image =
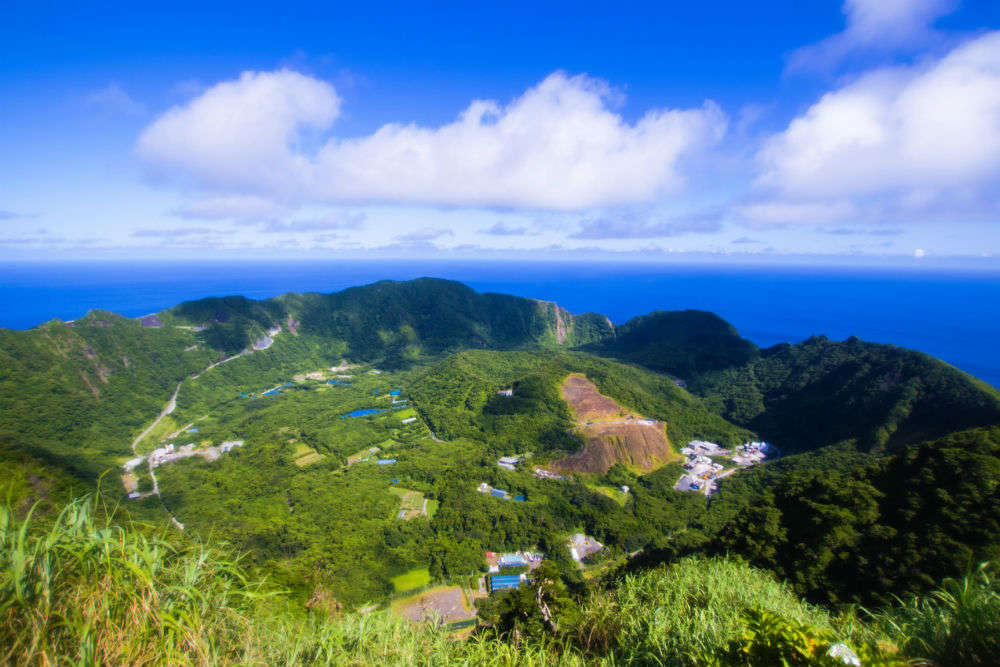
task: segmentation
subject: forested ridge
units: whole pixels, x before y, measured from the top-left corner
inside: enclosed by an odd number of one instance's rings
[[[8,495],[11,520],[21,520],[38,500],[40,522],[54,522],[60,506],[89,491],[131,521],[186,527],[166,542],[220,543],[243,556],[240,567],[280,588],[290,609],[321,598],[343,613],[398,597],[397,578],[424,570],[430,582],[468,584],[486,569],[485,553],[535,548],[547,555],[544,582],[482,603],[477,637],[494,642],[529,636],[524,662],[564,649],[570,660],[647,660],[626,651],[638,646],[664,664],[738,664],[740,628],[770,623],[768,613],[814,637],[846,636],[881,661],[878,640],[894,642],[898,657],[931,655],[889,627],[907,613],[918,617],[928,593],[951,578],[973,577],[978,563],[1000,558],[1000,395],[995,389],[924,353],[852,339],[837,343],[821,336],[761,350],[711,312],[656,312],[616,327],[601,314],[572,315],[553,303],[474,291],[455,282],[423,279],[404,283],[385,281],[332,294],[290,294],[262,301],[228,296],[183,303],[142,322],[97,310],[72,323],[53,321],[27,331],[0,330],[0,483]],[[578,451],[583,444],[559,387],[570,374],[581,374],[626,410],[661,423],[675,450],[697,438],[730,447],[761,438],[776,445],[781,456],[727,477],[713,497],[676,490],[681,464],[669,463],[649,472],[615,464],[606,474],[576,474],[562,480],[539,478],[532,471]],[[674,609],[680,599],[656,597],[646,586],[696,586],[698,569],[717,580],[762,577],[781,584],[788,605],[738,604],[721,632],[681,646],[687,629],[630,625],[617,616],[644,604]],[[179,386],[175,409],[139,448],[139,455],[170,439],[200,447],[234,439],[247,444],[217,459],[196,457],[158,468],[159,495],[142,469],[137,472],[141,499],[125,502],[119,475],[133,439],[158,415]],[[583,571],[570,559],[565,540],[580,531],[606,546]],[[398,519],[401,494],[414,494],[425,503],[417,518]],[[884,616],[844,626],[842,614],[856,603]],[[559,625],[537,615],[539,594],[561,610]],[[997,602],[988,575],[982,599],[987,615]],[[481,483],[509,493],[508,500],[477,492]],[[496,466],[499,456],[523,457],[513,470]]]

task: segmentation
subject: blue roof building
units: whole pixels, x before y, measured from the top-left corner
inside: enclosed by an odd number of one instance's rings
[[[490,593],[499,590],[519,587],[523,581],[520,575],[494,575],[490,577]]]
[[[504,498],[504,500],[507,496],[507,492],[505,490],[497,489],[492,489],[490,493],[495,496],[500,498]]]
[[[378,465],[391,465],[396,463],[398,461],[395,459],[378,459],[377,462]]]
[[[393,390],[389,392],[391,396],[397,396],[401,394],[401,390]]]

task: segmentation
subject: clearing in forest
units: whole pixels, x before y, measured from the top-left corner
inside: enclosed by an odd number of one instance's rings
[[[411,519],[425,514],[425,501],[422,492],[402,488],[393,486],[388,489],[390,493],[401,498],[401,508],[393,515],[400,519]]]
[[[460,586],[440,586],[416,595],[394,601],[391,606],[391,612],[414,622],[430,621],[436,618],[445,623],[450,623],[475,617],[475,612],[467,604]]]
[[[403,592],[425,586],[430,583],[431,579],[428,568],[417,568],[392,578],[390,580],[396,592]]]
[[[299,467],[305,467],[324,459],[326,455],[320,454],[310,447],[304,444],[297,444],[293,453],[294,463]]]
[[[354,454],[347,458],[347,466],[349,467],[355,464],[369,459],[381,450],[378,446],[373,446]]]
[[[562,386],[562,397],[568,404],[578,423],[577,430],[585,442],[582,452],[552,463],[553,467],[568,471],[604,474],[616,463],[621,463],[634,470],[647,472],[677,458],[670,445],[663,422],[645,418],[627,409],[598,391],[597,387],[582,374],[575,373],[568,376]]]

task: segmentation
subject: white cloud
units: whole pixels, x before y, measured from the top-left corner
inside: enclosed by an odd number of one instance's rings
[[[852,208],[869,216],[913,218],[944,214],[979,217],[994,209],[1000,181],[1000,32],[991,32],[959,46],[943,57],[917,66],[875,70],[826,95],[780,133],[766,140],[756,157],[761,171],[756,185],[771,194],[770,208],[801,206],[815,213],[825,206]]]
[[[284,70],[270,73],[244,73],[238,81],[218,84],[184,107],[171,109],[145,130],[139,142],[139,153],[153,165],[195,179],[200,185],[268,196],[294,197],[301,202],[376,202],[521,207],[572,210],[602,205],[649,201],[684,184],[678,162],[720,140],[726,129],[726,116],[712,101],[692,110],[652,109],[632,125],[611,109],[617,96],[603,81],[556,72],[504,107],[495,101],[474,100],[455,121],[436,128],[388,123],[369,136],[353,139],[331,139],[312,153],[300,141],[302,129],[326,130],[336,117],[339,99],[331,86],[310,77]]]
[[[287,69],[273,72],[245,72],[236,80],[217,84],[186,105],[172,108],[149,125],[140,136],[137,148],[141,157],[167,172],[186,175],[209,187],[253,192],[259,188],[272,192],[297,192],[308,187],[312,163],[299,145],[306,137],[305,131],[326,129],[339,114],[340,99],[331,85]]]
[[[799,70],[829,67],[854,54],[886,54],[923,47],[938,39],[938,35],[932,28],[933,23],[939,18],[952,12],[958,5],[957,0],[845,0],[842,10],[846,16],[847,24],[845,30],[818,43],[795,51],[789,59],[788,66],[790,70]]]

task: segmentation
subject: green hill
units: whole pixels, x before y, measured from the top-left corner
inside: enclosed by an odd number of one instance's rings
[[[583,353],[467,351],[452,356],[436,365],[418,381],[413,391],[421,411],[435,430],[445,437],[485,437],[512,451],[578,450],[581,443],[566,432],[575,425],[559,392],[559,384],[571,373],[583,373],[595,383],[599,391],[647,417],[666,422],[668,436],[671,442],[685,444],[694,438],[707,439],[734,446],[753,437],[753,433],[730,424],[706,407],[701,400],[679,387],[668,377]],[[501,396],[497,391],[507,387],[514,387],[513,396]]]
[[[848,441],[865,450],[895,449],[905,444],[936,438],[955,431],[1000,423],[1000,395],[995,389],[929,355],[889,345],[868,343],[852,338],[843,342],[832,342],[823,337],[814,337],[797,345],[781,345],[763,351],[760,356],[741,366],[705,373],[692,380],[691,389],[728,419],[760,433],[786,451],[800,451]]]
[[[740,337],[733,326],[713,313],[694,310],[679,311],[659,311],[636,317],[616,329],[614,337],[588,344],[584,349],[599,354],[635,363],[660,372],[665,372],[686,381],[706,372],[742,365],[755,358],[758,352],[757,345]]]

